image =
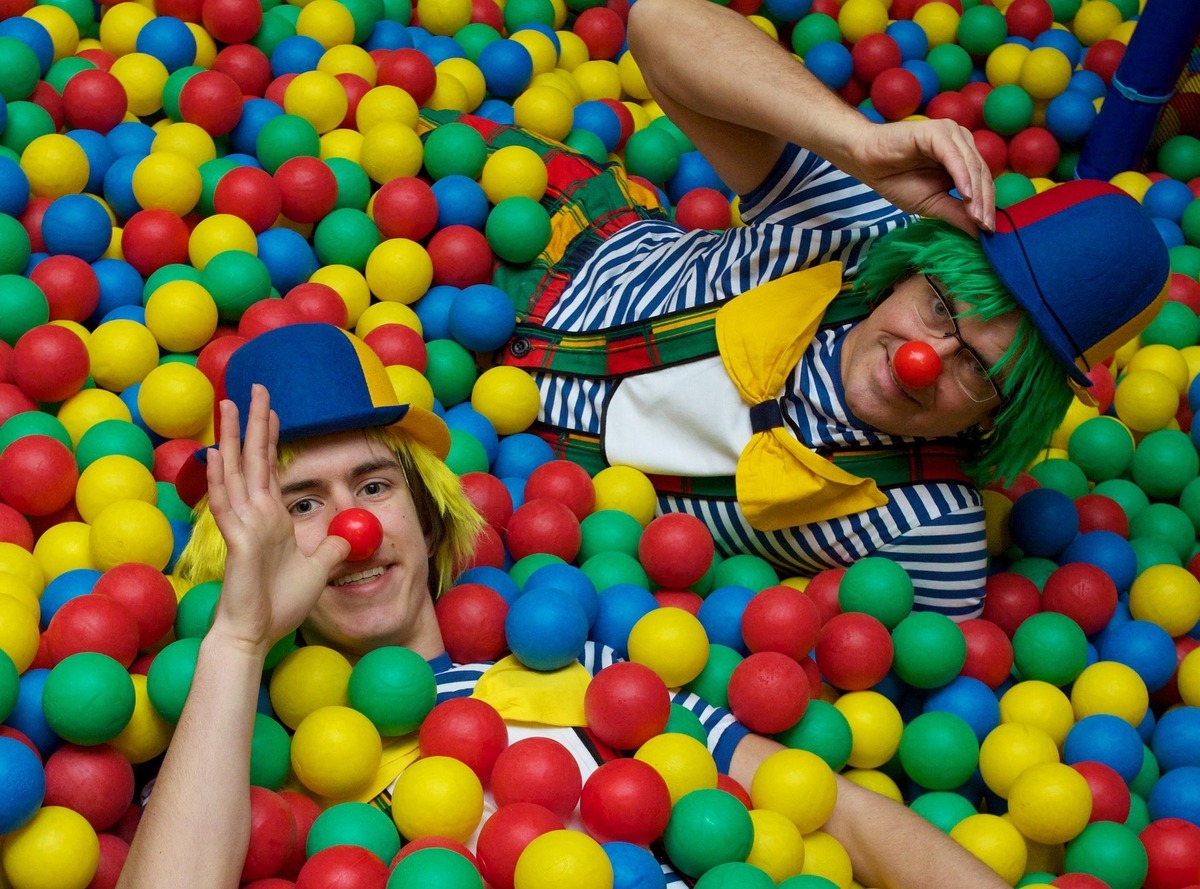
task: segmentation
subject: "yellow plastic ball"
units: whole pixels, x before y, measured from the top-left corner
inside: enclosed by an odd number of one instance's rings
[[[295,24],[296,34],[314,39],[326,49],[343,44],[353,44],[355,35],[355,22],[348,8],[336,0],[310,0],[301,7]]]
[[[79,440],[92,426],[106,419],[132,420],[132,416],[128,407],[115,392],[98,389],[84,389],[60,404],[57,417],[67,430],[74,444],[78,445]]]
[[[617,59],[618,72],[624,94],[634,99],[641,100],[650,98],[650,93],[639,66],[631,53],[625,52]]]
[[[87,184],[90,166],[86,153],[78,142],[64,135],[52,133],[39,136],[28,143],[20,158],[20,166],[29,181],[29,189],[33,196],[54,199],[65,195],[82,193]]]
[[[196,165],[180,153],[162,151],[150,154],[141,160],[134,169],[132,183],[134,197],[143,209],[164,209],[178,216],[184,216],[196,206],[200,196],[202,185],[200,173]]]
[[[1072,67],[1069,59],[1059,50],[1053,47],[1038,47],[1031,50],[1022,63],[1018,84],[1035,99],[1049,100],[1060,94],[1066,89],[1072,74]]]
[[[1153,183],[1145,174],[1135,171],[1123,171],[1110,178],[1109,183],[1124,191],[1136,200],[1141,202],[1146,192]]]
[[[1018,723],[1002,723],[990,731],[980,746],[979,765],[981,775],[989,788],[1002,798],[1006,798],[1014,781],[1024,769],[1037,764],[1060,761],[1058,748],[1053,738],[1042,729],[1037,727]]]
[[[451,36],[471,22],[472,14],[472,5],[470,0],[417,0],[416,9],[421,26],[433,34],[441,36]]]
[[[755,808],[749,811],[753,827],[753,843],[746,862],[760,868],[777,883],[802,872],[805,858],[805,844],[801,832],[791,820],[781,813],[768,809]]]
[[[568,98],[558,90],[545,86],[532,86],[515,99],[512,104],[515,122],[519,126],[552,139],[560,141],[566,137],[573,125],[573,108]]]
[[[847,780],[859,786],[900,803],[904,802],[903,794],[899,787],[894,780],[882,771],[875,769],[851,769],[842,773]]]
[[[18,673],[22,673],[30,667],[38,651],[40,636],[38,615],[30,611],[25,603],[9,595],[0,595],[0,648],[12,661]]]
[[[22,16],[32,20],[43,26],[51,38],[54,49],[55,62],[76,54],[81,35],[78,26],[66,10],[53,4],[39,4],[26,11]]]
[[[34,547],[34,554],[43,568],[47,582],[69,571],[80,569],[96,569],[91,557],[90,542],[90,526],[83,522],[68,521],[57,523],[45,530],[38,539]]]
[[[1118,717],[1135,727],[1139,726],[1144,718],[1149,704],[1149,694],[1144,682],[1138,673],[1125,664],[1114,661],[1100,661],[1086,667],[1076,679],[1071,688],[1071,700],[1077,720],[1091,715],[1104,714]]]
[[[106,8],[99,22],[99,38],[103,49],[118,57],[124,56],[136,52],[136,40],[141,28],[155,17],[154,11],[147,6],[139,3],[120,3]]]
[[[399,324],[407,327],[420,334],[423,330],[423,326],[415,311],[405,304],[396,302],[378,302],[370,305],[360,314],[354,328],[354,332],[360,339],[379,327],[388,324]]]
[[[432,386],[424,375],[414,368],[404,365],[389,365],[385,369],[399,403],[414,405],[429,410],[433,410],[435,397]]]
[[[46,584],[43,572],[38,562],[31,552],[16,544],[6,541],[0,541],[0,572],[14,576],[32,589],[40,596]]]
[[[479,182],[489,201],[495,205],[508,197],[521,196],[540,201],[547,187],[548,176],[545,164],[539,154],[524,146],[512,145],[500,148],[486,159]]]
[[[156,504],[157,496],[156,480],[150,470],[138,460],[123,454],[109,454],[96,459],[80,473],[75,499],[76,507],[84,521],[90,523],[106,507],[117,500],[136,499]]]
[[[468,112],[476,108],[471,103],[467,88],[452,74],[445,70],[437,71],[434,91],[426,102],[426,107],[435,110],[450,110],[462,112]]]
[[[1131,357],[1127,366],[1127,371],[1132,372],[1140,370],[1155,370],[1174,382],[1180,394],[1185,394],[1192,378],[1187,358],[1183,351],[1166,344],[1151,344],[1142,347]]]
[[[318,269],[308,278],[309,282],[326,284],[334,289],[345,303],[347,310],[348,326],[353,327],[371,302],[371,292],[362,273],[352,267],[340,264],[331,264]]]
[[[145,325],[163,350],[178,353],[198,352],[211,339],[218,325],[218,309],[209,291],[197,282],[186,279],[178,279],[168,282],[155,289],[145,303]]]
[[[311,123],[318,133],[325,133],[339,126],[345,118],[349,107],[349,100],[344,87],[332,74],[319,70],[301,72],[288,84],[284,92],[284,108],[286,113],[301,117]],[[313,4],[326,2],[344,9],[336,0],[313,0]]]
[[[471,391],[471,406],[486,417],[500,435],[509,435],[524,431],[535,421],[540,407],[540,395],[535,382],[529,374],[519,368],[500,366],[490,368],[480,374]]]
[[[282,659],[272,673],[269,685],[269,691],[272,707],[281,722],[293,730],[313,711],[329,706],[348,706],[347,692],[352,666],[346,657],[334,649],[319,645],[306,645],[291,652]]]
[[[837,785],[834,773],[823,759],[810,751],[798,749],[784,749],[772,753],[760,764],[753,777],[749,791],[754,807],[771,810],[787,817],[803,835],[822,827],[832,813],[837,797]]]
[[[397,302],[410,305],[424,295],[431,285],[433,277],[433,264],[428,252],[420,243],[406,238],[392,238],[383,241],[371,251],[365,266],[365,276],[372,293],[381,300]]]
[[[558,67],[568,71],[573,71],[578,65],[590,60],[589,49],[580,36],[571,31],[560,30],[556,32],[559,42]]]
[[[994,87],[1008,85],[1019,84],[1022,70],[1026,60],[1031,53],[1030,49],[1017,43],[1006,43],[999,46],[989,54],[985,63],[985,75],[989,83]]]
[[[586,834],[575,830],[561,829],[541,834],[528,843],[518,858],[513,879],[514,889],[559,889],[568,885],[574,889],[612,889],[614,876],[612,863],[599,843]]]
[[[419,108],[409,93],[399,87],[391,85],[380,85],[369,90],[361,99],[356,109],[355,119],[359,132],[365,135],[376,125],[386,122],[394,122],[402,124],[410,130],[416,127],[419,117]]]
[[[409,126],[397,120],[384,120],[376,123],[365,131],[361,152],[361,166],[371,179],[382,184],[394,178],[415,176],[421,169],[423,158],[423,144],[414,130]]]
[[[190,234],[188,245],[189,260],[194,267],[202,271],[213,257],[228,250],[235,250],[257,255],[257,241],[254,231],[245,220],[231,214],[214,214],[200,220]]]
[[[208,32],[199,24],[192,22],[185,22],[196,43],[197,48],[193,64],[201,68],[207,69],[211,68],[215,60],[218,50],[216,43]]]
[[[91,524],[90,548],[93,562],[97,570],[106,571],[124,562],[138,562],[163,570],[169,562],[173,549],[173,534],[168,518],[155,506],[140,500],[122,500],[111,504],[100,513]]]
[[[936,0],[920,7],[913,15],[912,21],[920,26],[925,33],[931,48],[955,42],[959,23],[961,16],[954,7],[947,3]]]
[[[292,738],[291,766],[299,781],[317,795],[334,799],[345,799],[362,794],[375,778],[381,763],[382,742],[376,728],[366,716],[346,706],[330,705],[313,710],[299,723]]]
[[[603,469],[592,478],[596,493],[596,510],[613,509],[625,512],[634,517],[644,528],[654,518],[657,506],[657,496],[653,485],[645,474],[632,467],[614,466]]]
[[[681,688],[699,675],[708,659],[709,645],[707,634],[699,620],[689,612],[676,608],[660,608],[647,613],[636,622],[631,630],[628,643],[630,660],[649,667],[660,676],[669,688]]]
[[[1120,9],[1108,0],[1089,0],[1081,5],[1072,22],[1071,27],[1075,35],[1084,46],[1088,47],[1106,38],[1123,21]]]
[[[1025,871],[1028,855],[1024,839],[1013,824],[998,816],[989,814],[977,814],[966,817],[951,829],[949,836],[985,863],[1010,885],[1015,885]]]
[[[435,69],[439,75],[444,73],[453,76],[462,86],[466,92],[467,102],[470,109],[477,108],[486,96],[486,83],[483,73],[476,64],[467,59],[459,58],[450,58],[438,63]]]
[[[872,769],[881,766],[893,757],[898,750],[903,728],[903,721],[894,703],[880,693],[872,691],[856,691],[845,694],[838,698],[834,705],[846,719],[852,732],[852,745],[848,764],[856,768]]]
[[[147,762],[165,751],[173,734],[174,726],[157,713],[151,702],[147,690],[147,676],[139,674],[129,674],[134,687],[135,702],[133,713],[129,721],[121,732],[107,743],[116,749],[130,762],[136,764]]]
[[[345,73],[354,74],[366,80],[371,87],[376,86],[377,68],[367,49],[352,43],[329,46],[317,64],[317,69],[333,75]]]
[[[94,877],[100,861],[100,847],[96,832],[84,816],[64,806],[50,805],[39,809],[27,823],[5,835],[0,850],[0,863],[12,889],[85,889]]]
[[[553,70],[558,64],[558,52],[553,42],[546,34],[534,29],[522,29],[510,35],[510,39],[524,47],[529,53],[533,63],[533,75],[542,74]]]
[[[883,32],[888,24],[888,12],[887,5],[879,0],[847,0],[842,5],[837,16],[837,21],[845,41],[851,44],[857,43],[860,39],[868,34]]]
[[[1071,702],[1066,693],[1056,686],[1040,680],[1025,680],[1014,685],[1001,696],[1000,703],[1000,717],[1002,723],[1017,723],[1031,726],[1044,730],[1060,749],[1070,729],[1074,724],[1075,717]]]
[[[165,438],[197,438],[213,419],[214,401],[214,389],[208,377],[195,366],[184,362],[169,362],[160,365],[150,372],[143,381],[138,393],[138,407],[143,421],[152,431]]]
[[[579,65],[571,73],[579,85],[584,100],[596,100],[605,99],[620,100],[622,96],[622,85],[619,70],[616,63],[606,60],[590,60]]]
[[[197,168],[216,157],[216,147],[212,137],[202,128],[195,124],[186,122],[173,122],[160,129],[151,144],[151,153],[171,152],[183,156]]]
[[[1174,418],[1179,406],[1179,390],[1171,379],[1156,371],[1150,370],[1139,370],[1125,375],[1117,385],[1114,400],[1114,406],[1117,416],[1132,430],[1139,432],[1149,432],[1165,428]],[[1092,0],[1092,2],[1104,2],[1104,0]]]
[[[712,756],[703,743],[690,736],[675,732],[668,732],[650,738],[635,752],[634,757],[655,769],[667,785],[672,805],[688,793],[700,789],[711,789],[717,787],[717,768]]]
[[[999,491],[982,491],[985,516],[988,552],[993,557],[1001,555],[1013,544],[1009,527],[1008,518],[1013,506],[1013,501]]]
[[[805,836],[805,859],[802,874],[822,877],[841,889],[849,889],[856,885],[853,880],[853,870],[849,855],[844,846],[833,836],[823,831],[817,830]]]
[[[110,68],[110,72],[124,86],[127,97],[129,114],[139,117],[148,117],[162,110],[162,95],[169,73],[165,65],[158,59],[146,53],[132,52],[116,59]],[[136,6],[140,4],[122,3],[117,7]]]
[[[332,158],[343,158],[359,165],[361,160],[362,135],[358,131],[345,128],[336,128],[320,135],[319,140],[319,156],[323,161]]]
[[[141,382],[158,363],[159,351],[158,343],[152,332],[143,325],[129,319],[117,319],[99,324],[93,332],[87,345],[89,355],[91,374],[97,386],[111,392],[121,392],[133,384]]]
[[[40,601],[39,594],[23,579],[7,572],[0,571],[0,596],[7,596],[23,603],[36,618],[40,616]]]
[[[483,790],[479,779],[471,768],[459,760],[448,756],[428,756],[413,763],[397,778],[393,791],[392,817],[401,835],[410,841],[430,836],[446,837],[461,842],[466,841],[476,829],[483,814]]]
[[[554,70],[535,75],[530,82],[530,87],[549,87],[557,90],[567,97],[573,107],[582,102],[584,98],[582,89],[572,73],[560,68],[555,68]]]
[[[1146,620],[1159,625],[1173,637],[1184,636],[1200,619],[1200,581],[1184,568],[1168,564],[1151,566],[1138,575],[1130,588],[1129,603],[1131,615],[1138,620]]]
[[[1181,700],[1185,705],[1195,707],[1200,706],[1200,657],[1197,653],[1198,649],[1187,654],[1179,664],[1177,675],[1177,682]]]
[[[1014,825],[1025,837],[1043,844],[1064,843],[1074,839],[1088,823],[1092,808],[1092,795],[1088,784],[1083,775],[1068,765],[1057,763],[1044,763],[1029,767],[1019,775],[1012,785],[1008,801],[1008,810]]]

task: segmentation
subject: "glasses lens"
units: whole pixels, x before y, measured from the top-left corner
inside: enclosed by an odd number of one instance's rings
[[[928,292],[916,301],[917,312],[922,324],[931,332],[943,338],[954,334],[956,330],[951,310],[941,295],[930,285]]]
[[[977,402],[985,402],[1000,395],[999,390],[988,374],[987,370],[977,357],[970,350],[964,349],[957,353],[954,363],[954,371],[956,379],[966,394],[973,400]]]

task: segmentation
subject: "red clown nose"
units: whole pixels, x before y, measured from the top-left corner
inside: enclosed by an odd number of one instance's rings
[[[911,389],[922,389],[930,387],[936,382],[942,371],[942,362],[936,350],[926,342],[920,340],[907,342],[898,347],[893,356],[893,365],[897,378],[902,386]]]

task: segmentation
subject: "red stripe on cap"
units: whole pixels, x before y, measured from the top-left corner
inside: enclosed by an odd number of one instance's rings
[[[1018,202],[997,214],[996,234],[1011,234],[1016,228],[1029,226],[1087,199],[1105,195],[1121,195],[1126,193],[1107,182],[1100,180],[1078,180],[1056,186],[1031,198]]]

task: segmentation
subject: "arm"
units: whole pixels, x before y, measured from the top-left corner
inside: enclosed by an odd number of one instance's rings
[[[905,121],[876,125],[831,92],[784,48],[739,14],[705,0],[640,0],[630,10],[628,41],[651,93],[662,109],[680,126],[727,184],[742,194],[752,190],[768,174],[786,143],[793,142],[818,154],[870,186],[903,210],[942,218],[972,233],[994,225],[994,190],[989,170],[979,155],[969,132],[951,121]],[[947,194],[955,186],[966,204]]]
[[[239,448],[237,411],[226,401],[221,410],[222,449],[209,451],[208,474],[210,505],[229,550],[222,590],[213,625],[202,643],[191,690],[156,783],[141,820],[118,884],[121,889],[148,889],[161,886],[237,887],[250,834],[249,763],[255,709],[264,661],[271,644],[299,625],[324,587],[329,571],[344,558],[350,545],[338,538],[328,538],[308,557],[297,548],[289,514],[280,499],[275,472],[276,418],[270,413],[266,392],[259,387],[253,398],[244,450]]]
[[[885,889],[950,889],[967,886],[983,889],[1004,889],[1008,885],[988,866],[919,815],[892,800],[861,787],[838,775],[837,780],[837,800],[833,813],[822,829],[842,843],[850,857],[856,878],[864,884]],[[785,748],[772,740],[751,733],[738,745],[729,774],[749,789],[757,766],[771,754]]]

